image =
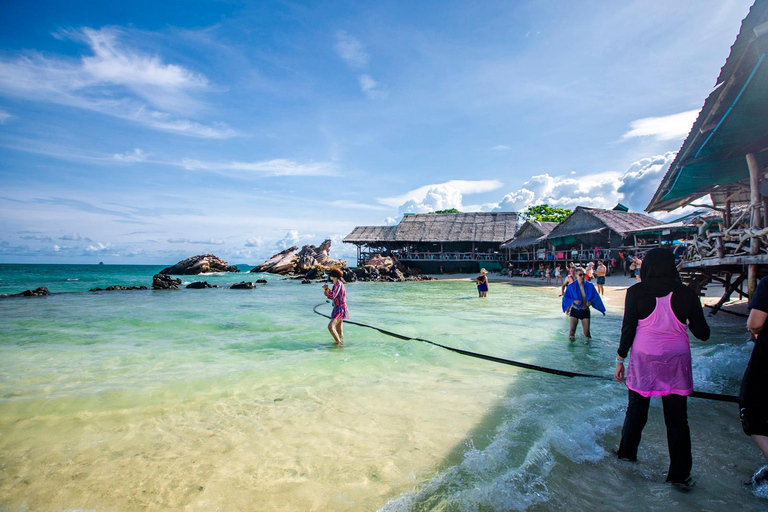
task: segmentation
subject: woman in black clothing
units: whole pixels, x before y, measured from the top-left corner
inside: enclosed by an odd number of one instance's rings
[[[628,289],[626,297],[623,324],[614,378],[621,383],[625,375],[624,360],[632,347],[632,356],[627,373],[628,403],[618,455],[621,460],[635,461],[642,431],[646,423],[651,396],[661,396],[667,433],[670,462],[667,480],[685,490],[691,486],[690,473],[692,463],[690,433],[687,421],[687,396],[693,389],[690,353],[687,328],[700,340],[707,340],[710,335],[698,295],[680,281],[672,252],[664,249],[655,249],[648,252],[641,268],[641,281]]]

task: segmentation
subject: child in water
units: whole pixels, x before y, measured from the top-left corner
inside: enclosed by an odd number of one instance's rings
[[[328,325],[328,329],[335,341],[335,345],[343,345],[343,320],[349,318],[349,314],[346,303],[346,292],[345,287],[341,279],[343,275],[340,269],[332,269],[330,272],[330,278],[333,283],[333,289],[329,288],[328,285],[323,285],[324,293],[327,298],[332,300],[333,304],[333,308],[331,316],[331,320]]]
[[[477,287],[480,298],[487,297],[488,285],[487,270],[483,268],[480,272],[480,274],[476,279]]]

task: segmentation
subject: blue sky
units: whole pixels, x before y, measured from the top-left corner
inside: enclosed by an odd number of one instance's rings
[[[644,209],[710,91],[752,2],[736,0],[625,1],[473,1],[281,2],[199,1],[107,2],[6,0],[0,3],[0,262],[168,264],[198,253],[214,253],[234,264],[257,264],[287,246],[334,240],[332,256],[353,259],[354,249],[339,241],[356,226],[394,223],[405,213],[456,207],[463,211],[519,211],[532,204],[611,207],[620,201],[636,212]]]

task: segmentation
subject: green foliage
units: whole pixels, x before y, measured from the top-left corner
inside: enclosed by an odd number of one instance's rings
[[[521,214],[524,220],[537,220],[543,222],[562,222],[566,217],[572,213],[572,210],[568,209],[551,207],[547,204],[541,204],[543,205],[530,206]]]
[[[456,214],[461,213],[460,211],[454,208],[450,208],[452,209],[439,210],[432,213],[439,214]]]

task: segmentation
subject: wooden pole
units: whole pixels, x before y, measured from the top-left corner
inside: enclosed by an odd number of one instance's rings
[[[731,220],[732,222],[731,213],[731,200],[729,199],[725,201],[725,211],[724,215],[725,229],[727,229],[731,227]]]
[[[749,171],[750,183],[750,205],[752,209],[751,215],[750,228],[757,229],[760,227],[760,212],[758,206],[760,204],[759,185],[759,166],[753,153],[748,153],[746,158]],[[753,263],[748,265],[748,291],[750,299],[753,297],[757,286],[757,265]],[[750,239],[750,255],[758,255],[760,242],[757,238]]]

